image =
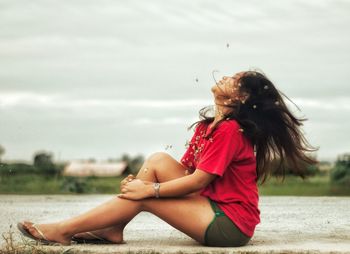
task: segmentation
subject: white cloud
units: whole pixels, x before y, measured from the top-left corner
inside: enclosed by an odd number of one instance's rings
[[[56,96],[50,95],[45,95],[36,93],[28,92],[19,92],[7,93],[5,92],[0,94],[0,107],[4,108],[20,106],[48,106],[52,105],[53,101],[54,101]]]
[[[59,95],[40,94],[29,92],[5,92],[0,94],[0,107],[4,109],[9,108],[26,106],[29,107],[45,107],[49,109],[62,108],[78,109],[95,108],[135,107],[140,108],[175,108],[188,107],[202,105],[208,105],[213,103],[213,101],[200,99],[167,100],[151,100],[143,99],[139,100],[115,99],[95,99],[89,98],[85,99],[77,98],[69,98]]]
[[[334,155],[340,145],[324,139],[328,132],[326,124],[331,120],[338,129],[334,136],[334,140],[342,139],[347,130],[345,115],[349,113],[350,89],[348,82],[350,35],[347,31],[350,20],[350,1],[319,0],[253,1],[176,0],[172,1],[152,0],[146,2],[136,1],[34,1],[4,0],[0,12],[0,85],[1,139],[13,153],[13,157],[19,157],[37,141],[37,134],[47,132],[46,138],[40,138],[40,147],[50,147],[58,134],[63,136],[73,132],[63,143],[60,136],[56,139],[69,154],[77,153],[86,145],[82,143],[71,149],[71,140],[84,139],[83,129],[89,128],[89,135],[106,135],[106,142],[91,149],[91,154],[112,151],[115,147],[108,147],[115,128],[123,126],[129,132],[129,122],[136,129],[133,135],[145,127],[150,127],[149,137],[168,128],[178,129],[180,124],[192,122],[201,107],[214,104],[212,99],[207,99],[212,79],[210,74],[213,69],[220,69],[220,75],[255,66],[260,68],[273,78],[275,85],[289,96],[311,120],[307,126],[315,141],[320,140],[324,148],[323,155]],[[141,136],[137,141],[126,140],[131,148],[143,140]],[[149,143],[154,141],[146,140],[142,147],[149,147]],[[197,76],[201,82],[193,81]],[[343,147],[350,147],[345,141]],[[163,133],[165,139],[169,134]],[[286,101],[293,109],[293,105]]]
[[[150,125],[186,125],[189,123],[197,121],[197,118],[188,118],[174,117],[154,118],[147,118],[141,117],[143,118],[136,119],[132,121],[132,124],[139,125],[149,126]]]
[[[32,108],[39,107],[45,107],[52,110],[57,109],[66,108],[78,110],[84,110],[88,108],[108,108],[115,109],[116,107],[121,108],[125,107],[126,108],[132,107],[141,108],[151,108],[164,109],[166,110],[174,108],[174,109],[194,107],[195,108],[203,106],[213,105],[213,101],[211,100],[189,98],[187,99],[168,100],[144,99],[105,99],[83,98],[77,98],[65,97],[61,95],[49,94],[44,94],[29,92],[4,92],[0,94],[0,106],[4,111],[8,108],[23,107],[28,107]],[[291,98],[296,105],[302,108],[325,110],[333,111],[336,110],[350,111],[350,97],[335,97],[333,98]],[[291,107],[295,107],[291,102],[285,99],[286,103]]]
[[[316,99],[300,98],[296,98],[293,100],[297,105],[301,105],[302,107],[316,109],[322,110],[337,111],[350,111],[350,97],[337,97],[333,98],[320,98]]]

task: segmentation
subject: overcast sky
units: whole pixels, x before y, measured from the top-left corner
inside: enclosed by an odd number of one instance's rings
[[[31,160],[34,152],[43,150],[52,152],[56,160],[95,158],[99,160],[120,157],[122,153],[149,155],[154,152],[165,151],[179,159],[185,151],[185,142],[194,133],[186,128],[198,119],[198,112],[202,107],[213,104],[213,97],[210,89],[213,84],[212,71],[217,69],[216,78],[252,68],[259,68],[274,82],[276,86],[298,105],[301,112],[290,104],[293,111],[297,116],[309,118],[302,129],[313,146],[320,147],[317,158],[333,160],[339,154],[350,151],[350,83],[350,1],[322,0],[307,1],[285,0],[278,1],[152,0],[145,1],[31,0],[0,0],[0,143],[6,150],[4,160]]]

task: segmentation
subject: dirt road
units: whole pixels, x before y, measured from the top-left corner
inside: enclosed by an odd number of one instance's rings
[[[302,197],[284,196],[282,197],[260,197],[261,222],[257,227],[254,236],[247,246],[236,248],[212,248],[200,246],[193,240],[153,215],[145,212],[140,213],[129,223],[124,232],[124,238],[127,243],[120,245],[73,245],[65,247],[50,246],[46,248],[52,252],[62,252],[62,248],[71,249],[71,253],[151,253],[176,253],[180,252],[187,253],[312,253],[350,253],[350,197]],[[0,233],[9,231],[11,223],[15,227],[17,221],[28,219],[38,223],[53,222],[79,214],[113,197],[112,195],[32,195],[28,196],[12,195],[0,195]],[[18,231],[14,228],[16,242],[20,244],[21,240]],[[0,239],[0,244],[4,245],[4,240]]]

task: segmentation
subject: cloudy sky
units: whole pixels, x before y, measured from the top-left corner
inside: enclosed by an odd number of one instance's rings
[[[202,107],[214,104],[210,89],[213,84],[211,73],[215,69],[217,78],[251,68],[258,68],[265,72],[275,85],[299,106],[301,112],[290,104],[293,111],[297,116],[309,118],[302,129],[311,144],[320,148],[317,154],[319,159],[334,160],[338,154],[350,151],[350,88],[349,84],[350,52],[350,1],[322,0],[305,1],[289,0],[276,1],[154,0],[143,1],[33,0],[0,0],[0,143],[6,150],[4,160],[31,160],[34,152],[43,150],[52,152],[56,160],[95,158],[99,160],[119,157],[123,153],[149,155],[154,152],[165,151],[179,159],[185,150],[184,143],[194,133],[186,128],[198,119],[198,112]]]

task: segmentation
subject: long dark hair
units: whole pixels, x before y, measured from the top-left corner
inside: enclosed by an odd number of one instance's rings
[[[306,175],[305,163],[309,165],[318,163],[317,160],[306,155],[305,152],[313,152],[319,149],[311,146],[306,139],[300,129],[300,127],[307,118],[296,118],[290,111],[282,98],[281,94],[289,100],[283,93],[276,89],[272,82],[263,73],[256,71],[247,71],[242,74],[237,82],[239,82],[239,94],[244,92],[250,94],[243,104],[240,100],[234,101],[229,105],[224,106],[233,108],[232,112],[226,115],[212,127],[210,132],[206,138],[210,136],[221,122],[227,119],[235,119],[243,129],[243,134],[251,141],[254,146],[256,154],[256,161],[257,181],[261,180],[261,185],[273,172],[277,175],[283,175],[283,180],[285,175],[285,161],[289,164],[293,172],[304,179]],[[201,109],[199,112],[200,121],[194,123],[187,129],[191,129],[195,124],[203,122],[207,124],[212,123],[215,118],[206,114],[212,111],[212,105]],[[271,163],[275,158],[280,160],[278,167],[274,169],[271,168]]]

